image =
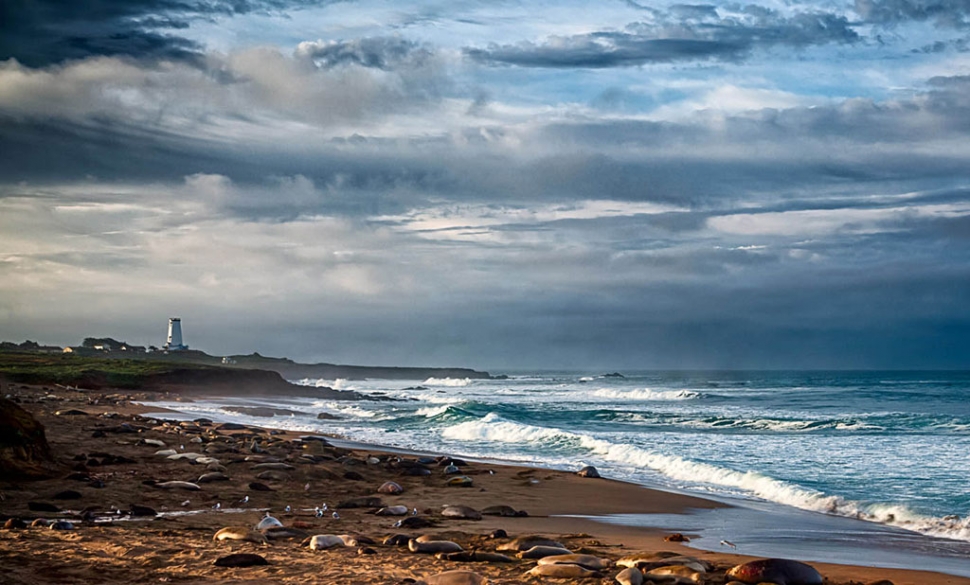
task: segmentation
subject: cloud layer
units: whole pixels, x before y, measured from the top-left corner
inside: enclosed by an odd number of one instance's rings
[[[381,3],[167,3],[102,4],[92,13],[43,5],[15,10],[24,31],[61,31],[59,35],[0,36],[0,174],[0,329],[6,338],[73,344],[86,335],[110,335],[145,344],[160,341],[168,315],[182,315],[188,343],[216,353],[250,352],[344,362],[512,367],[966,367],[970,354],[962,341],[970,331],[970,61],[958,50],[967,11],[963,4],[860,3],[837,10],[823,3],[793,10],[761,5],[714,6],[619,3],[589,14],[580,6],[510,4],[498,12],[489,2],[447,9],[431,4],[391,11]],[[166,36],[158,51],[125,39],[125,31]],[[937,40],[949,42],[939,51],[917,50]]]

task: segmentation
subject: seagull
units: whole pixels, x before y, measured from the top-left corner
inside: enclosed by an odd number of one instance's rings
[[[309,491],[310,489],[310,483],[306,483],[304,487],[304,491]]]
[[[411,514],[412,516],[416,516],[418,513],[418,512],[416,508],[412,508]]]
[[[183,507],[185,507],[189,505],[190,504],[190,500],[186,500],[181,503],[182,508]]]
[[[340,517],[339,515],[335,510],[332,514],[332,518],[335,519],[339,519]]]
[[[221,509],[221,503],[216,503],[212,508],[213,510],[217,510],[217,511]]]
[[[316,507],[315,510],[315,515],[317,518],[321,518],[323,515],[323,510],[322,510],[318,507]]]
[[[247,504],[249,501],[249,496],[247,495],[242,498],[239,503],[243,504]]]
[[[328,506],[327,503],[324,502],[322,505],[321,509],[324,511],[326,511],[328,510]]]
[[[720,543],[723,546],[728,546],[732,548],[732,549],[736,549],[737,545],[729,541],[725,540],[721,540]]]
[[[287,505],[285,508],[285,512],[288,513],[292,512],[290,511],[292,510],[290,505]]]

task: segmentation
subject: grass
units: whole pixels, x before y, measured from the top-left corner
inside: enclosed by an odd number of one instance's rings
[[[176,363],[135,359],[113,359],[65,354],[46,354],[11,352],[0,352],[0,376],[12,382],[28,384],[50,384],[73,385],[97,382],[103,385],[121,388],[139,388],[148,377],[177,370],[194,369],[209,369],[204,366],[184,363]]]

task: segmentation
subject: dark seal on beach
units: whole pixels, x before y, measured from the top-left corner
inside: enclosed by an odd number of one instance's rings
[[[601,477],[595,467],[591,466],[586,466],[577,472],[580,477],[593,478],[599,478]]]
[[[754,561],[733,567],[727,573],[727,577],[752,585],[768,582],[778,585],[822,585],[824,578],[812,567],[803,563],[790,560],[774,558]]]
[[[268,561],[260,555],[248,553],[238,553],[220,557],[214,562],[215,566],[224,567],[247,567],[254,566],[269,565]]]

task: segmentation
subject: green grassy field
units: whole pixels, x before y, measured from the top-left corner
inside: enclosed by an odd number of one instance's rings
[[[175,363],[137,359],[112,359],[64,354],[47,354],[11,352],[0,352],[0,376],[11,382],[30,384],[60,384],[65,385],[94,384],[122,388],[139,388],[148,377],[177,370],[196,369],[213,369],[212,367],[187,363]]]

